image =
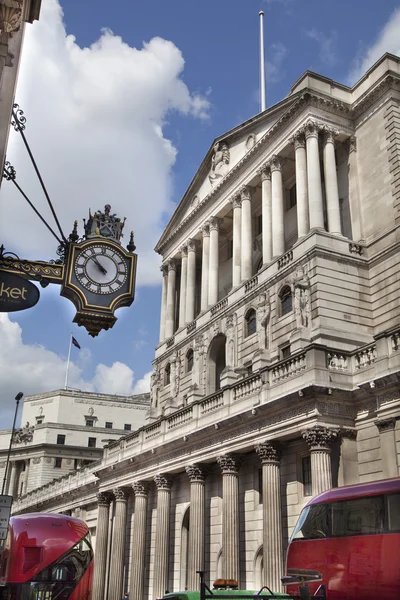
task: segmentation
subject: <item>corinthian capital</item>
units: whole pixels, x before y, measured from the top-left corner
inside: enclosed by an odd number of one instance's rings
[[[196,251],[197,244],[197,240],[191,238],[187,240],[187,247],[188,251],[192,251],[190,252]]]
[[[166,264],[162,264],[164,265],[161,265],[160,269],[162,273],[163,277],[167,276],[168,272],[168,265]]]
[[[117,488],[113,490],[113,494],[117,502],[118,501],[123,502],[127,502],[129,495],[129,489],[122,487],[121,488]]]
[[[263,465],[271,463],[279,463],[282,455],[283,449],[279,443],[267,441],[256,446],[255,450],[259,457]]]
[[[22,20],[22,16],[23,0],[0,0],[0,31],[11,35],[19,30]]]
[[[319,450],[330,451],[332,445],[338,434],[337,432],[320,425],[316,425],[302,432],[302,436],[308,444],[310,451]]]
[[[211,217],[209,221],[209,224],[210,230],[215,230],[219,231],[219,230],[221,223],[222,220],[218,217]]]
[[[170,491],[172,486],[172,478],[167,474],[158,474],[154,476],[154,481],[158,490],[165,490]]]
[[[137,481],[132,484],[132,488],[136,497],[138,496],[142,496],[147,497],[149,492],[149,483],[145,481]]]
[[[394,431],[396,424],[396,419],[394,418],[386,418],[388,419],[384,419],[376,420],[375,423],[380,433],[382,433],[388,431]]]
[[[209,222],[205,222],[202,227],[202,232],[203,238],[205,237],[209,237],[210,235],[210,226]]]
[[[175,259],[171,259],[167,261],[167,265],[168,271],[176,271],[177,265],[177,263]]]
[[[260,175],[262,181],[269,180],[271,179],[271,172],[270,163],[268,162],[266,163],[264,163],[260,169],[259,168],[258,172]]]
[[[109,506],[111,501],[111,496],[109,493],[105,492],[101,492],[97,494],[98,507],[99,506]]]
[[[242,200],[240,194],[238,193],[233,196],[230,201],[232,204],[233,209],[237,208],[241,208]]]
[[[242,462],[242,458],[237,455],[228,454],[217,457],[217,462],[221,469],[223,475],[228,474],[237,474]]]
[[[250,201],[251,199],[251,188],[248,186],[243,186],[240,190],[240,195],[242,202],[247,200]]]
[[[305,130],[301,129],[295,132],[295,133],[290,140],[294,145],[294,147],[295,151],[300,148],[304,149],[306,146],[304,131]]]
[[[308,119],[304,126],[304,131],[306,139],[313,137],[318,138],[319,133],[322,128],[320,124],[316,121],[312,119]]]
[[[330,143],[334,144],[335,138],[339,135],[339,131],[334,129],[330,127],[325,126],[323,129],[324,135],[324,139],[325,143]]]
[[[204,483],[206,476],[206,471],[204,467],[197,464],[191,464],[186,467],[186,472],[189,478],[191,483]]]
[[[283,167],[283,159],[277,155],[275,155],[271,157],[270,163],[270,167],[271,173],[275,171],[281,171]]]
[[[182,259],[184,257],[187,257],[188,252],[188,248],[187,244],[184,244],[179,248]]]

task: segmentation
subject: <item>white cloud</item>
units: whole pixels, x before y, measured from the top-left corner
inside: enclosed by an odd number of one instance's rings
[[[43,0],[39,21],[27,26],[16,99],[27,118],[26,135],[67,236],[71,230],[74,219],[79,219],[80,228],[89,207],[94,211],[110,202],[113,212],[127,218],[124,242],[128,242],[129,231],[133,228],[139,257],[137,283],[150,284],[160,281],[158,266],[159,259],[152,250],[163,228],[162,217],[172,212],[171,192],[172,184],[171,171],[178,151],[163,134],[164,121],[170,111],[193,118],[206,119],[210,105],[205,96],[191,93],[181,78],[184,62],[181,52],[172,42],[156,37],[139,48],[132,48],[108,29],[103,30],[98,40],[89,47],[80,48],[72,35],[66,35],[59,0]],[[10,182],[3,182],[0,209],[3,240],[7,248],[23,256],[47,260],[54,257],[57,244]],[[18,183],[53,225],[51,216],[19,135],[12,130],[7,156],[16,169]]]
[[[400,56],[400,8],[397,8],[392,14],[383,28],[380,32],[374,44],[367,49],[363,49],[356,58],[348,77],[349,84],[353,84],[358,81],[373,64],[386,52]]]
[[[282,68],[283,62],[288,52],[286,47],[280,42],[274,43],[269,46],[267,53],[268,58],[266,62],[266,81],[267,89],[269,84],[273,83],[277,83],[285,77],[286,73]]]
[[[65,383],[66,363],[66,357],[62,357],[40,345],[35,345],[24,344],[22,330],[19,324],[10,320],[6,313],[0,313],[0,371],[1,375],[0,398],[0,420],[3,428],[11,425],[15,406],[14,397],[20,391],[27,395],[63,388]],[[82,367],[87,359],[83,349],[77,353],[77,359],[70,363],[68,384],[70,388],[104,393],[128,395],[148,392],[150,388],[150,373],[146,374],[143,378],[135,382],[134,373],[128,366],[120,362],[114,362],[111,367],[101,364],[97,365],[93,379],[87,381],[82,375]]]
[[[329,66],[333,66],[337,63],[336,48],[336,44],[337,36],[336,32],[331,32],[330,35],[326,33],[318,31],[314,28],[305,32],[308,37],[313,40],[316,41],[319,46],[320,52],[320,59],[325,65]]]

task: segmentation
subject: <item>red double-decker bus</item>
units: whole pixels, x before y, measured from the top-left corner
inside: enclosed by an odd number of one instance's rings
[[[93,554],[88,527],[83,521],[60,514],[38,513],[11,517],[8,536],[4,550],[0,555],[0,600],[90,600],[92,587],[93,565]]]
[[[318,583],[310,584],[311,593],[322,583],[325,587],[327,600],[399,600],[400,591],[400,478],[390,479],[333,489],[323,493],[312,499],[302,511],[291,538],[287,554],[286,570],[288,578],[302,570],[314,571],[322,574],[322,580]],[[296,588],[288,586],[288,593],[294,593]]]

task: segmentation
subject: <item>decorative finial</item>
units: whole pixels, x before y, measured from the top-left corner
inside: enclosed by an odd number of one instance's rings
[[[128,244],[127,246],[127,250],[132,253],[135,251],[136,247],[134,243],[134,233],[132,230],[130,234],[130,239]]]
[[[74,243],[78,241],[79,237],[77,230],[78,221],[76,219],[74,222],[73,229],[69,236],[69,241],[73,242]]]

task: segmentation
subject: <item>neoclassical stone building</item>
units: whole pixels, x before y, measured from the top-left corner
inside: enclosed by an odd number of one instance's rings
[[[163,282],[159,344],[156,349],[148,424],[105,448],[102,460],[60,483],[31,493],[19,500],[16,511],[39,510],[69,511],[91,518],[96,540],[95,600],[119,600],[128,588],[131,600],[160,598],[166,589],[198,588],[196,570],[205,568],[209,582],[218,576],[237,578],[242,588],[253,589],[265,584],[279,591],[287,541],[301,510],[310,497],[330,487],[399,475],[400,454],[400,303],[399,299],[400,233],[400,58],[386,54],[351,88],[307,71],[282,101],[217,139],[213,144],[155,248],[163,257]]]

